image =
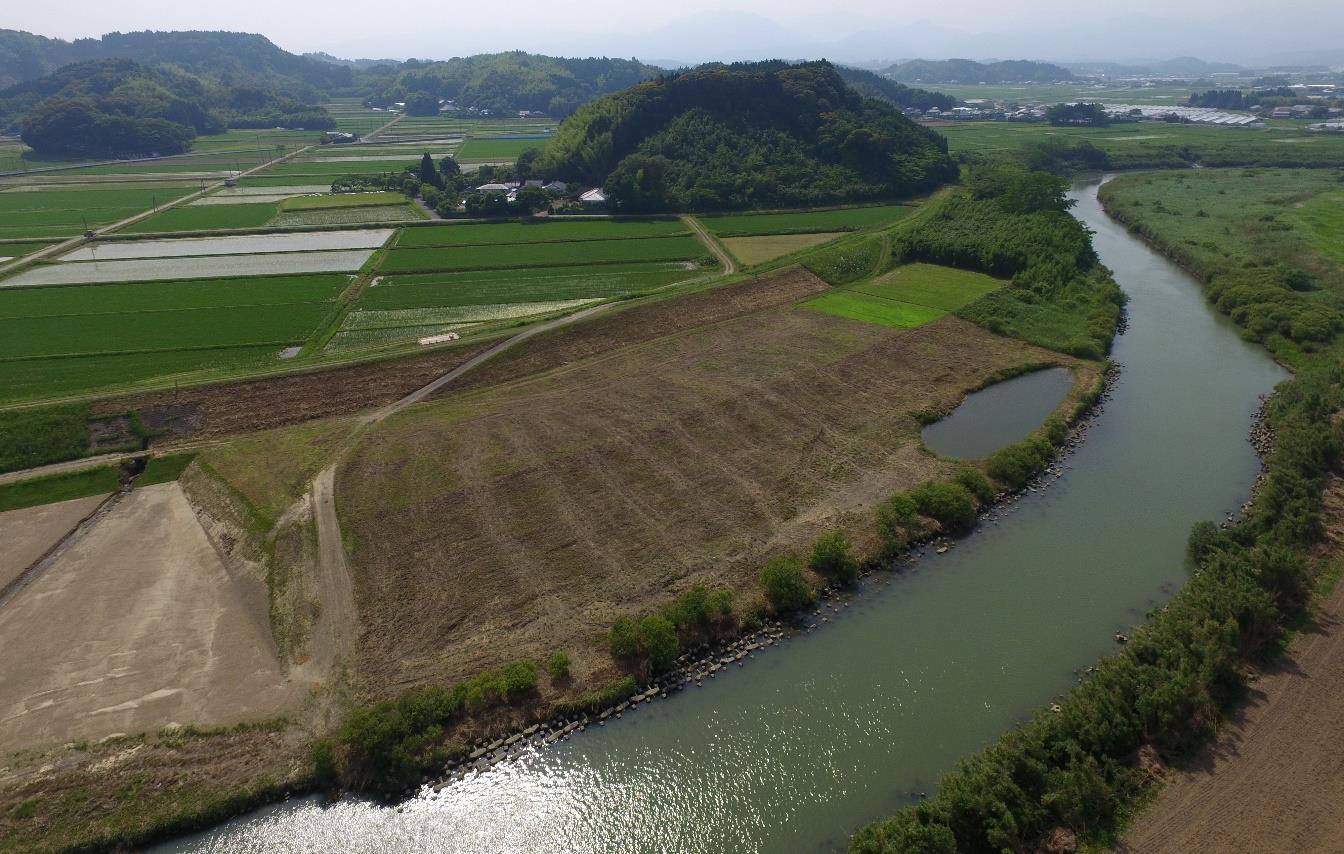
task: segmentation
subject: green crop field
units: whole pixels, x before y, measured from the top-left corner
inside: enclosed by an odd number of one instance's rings
[[[360,309],[383,310],[616,297],[650,290],[689,278],[697,274],[680,264],[620,264],[552,269],[543,268],[408,275],[390,277],[365,290],[358,303]]]
[[[89,314],[0,320],[0,362],[39,357],[139,352],[272,344],[278,348],[302,343],[332,310],[329,304],[300,303],[285,306],[282,311],[273,306],[238,306],[137,312],[132,318],[122,314]]]
[[[242,203],[226,205],[206,205],[200,206],[186,205],[160,212],[122,229],[120,233],[145,233],[223,229],[255,228],[266,224],[276,216],[277,205],[273,203]]]
[[[380,269],[383,273],[466,270],[495,268],[530,267],[640,261],[667,261],[699,258],[707,254],[704,246],[694,237],[665,237],[615,240],[519,244],[491,246],[460,246],[440,248],[398,249],[390,251]]]
[[[524,223],[455,224],[406,229],[401,232],[396,244],[397,248],[416,248],[442,246],[536,243],[661,237],[688,234],[688,228],[679,220],[550,220]]]
[[[46,242],[11,242],[9,243],[0,243],[0,258],[16,258],[47,247],[53,244]]]
[[[1006,282],[982,274],[929,264],[911,264],[897,269],[875,280],[860,283],[832,291],[802,303],[803,307],[825,313],[897,328],[912,328],[920,326],[959,308],[1003,286]]]
[[[888,205],[879,206],[763,214],[748,214],[700,217],[702,224],[715,235],[722,237],[798,233],[815,233],[853,230],[892,223],[912,214],[918,207],[911,205]]]
[[[1187,165],[1182,150],[1192,153],[1204,165],[1328,166],[1344,165],[1344,134],[1311,133],[1298,127],[1243,128],[1150,122],[1114,124],[1103,128],[1058,128],[1045,123],[964,122],[935,125],[934,129],[948,138],[949,150],[955,154],[1014,150],[1029,142],[1040,140],[1087,140],[1108,153],[1115,168]]]
[[[165,311],[234,306],[282,306],[299,303],[331,303],[349,284],[349,277],[341,274],[308,275],[170,281],[0,289],[0,320],[91,314],[125,314],[128,321],[139,312]]]
[[[470,138],[461,145],[456,156],[459,161],[513,161],[524,151],[530,148],[541,148],[547,143],[547,138],[529,139]]]
[[[147,381],[188,375],[193,379],[230,376],[241,371],[277,366],[276,347],[268,345],[144,353],[135,353],[29,360],[21,363],[22,370],[0,370],[0,403],[45,399],[124,387]],[[9,367],[17,363],[4,363]]]
[[[159,376],[210,368],[225,371],[242,366],[272,364],[282,346],[302,345],[337,312],[336,299],[350,281],[344,274],[0,289],[0,402],[95,390]]]
[[[137,189],[71,189],[48,187],[37,189],[11,189],[0,192],[0,238],[46,237],[73,236],[83,231],[85,223],[90,227],[105,225],[177,199],[192,191],[181,186]]]

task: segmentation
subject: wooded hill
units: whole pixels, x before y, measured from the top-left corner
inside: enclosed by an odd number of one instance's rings
[[[925,111],[935,107],[941,110],[950,110],[958,104],[956,99],[942,93],[911,87],[879,75],[875,72],[843,66],[837,66],[837,70],[845,82],[865,97],[876,98],[889,101],[903,108],[910,107]]]
[[[618,91],[663,73],[662,69],[633,60],[601,58],[559,58],[516,51],[456,58],[438,62],[409,61],[401,65],[396,74],[372,93],[366,101],[369,105],[384,107],[421,92],[443,99],[455,100],[460,106],[488,109],[498,113],[526,110],[543,112],[550,116],[564,117],[572,113],[581,105],[601,95]]]
[[[43,77],[19,83],[0,92],[0,127],[20,135],[41,156],[123,156],[178,153],[188,149],[196,135],[220,133],[229,127],[284,127],[318,129],[334,127],[334,121],[323,109],[255,87],[218,85],[169,68],[150,68],[122,58],[72,64]]]
[[[1074,75],[1065,68],[1049,63],[1020,60],[1011,60],[983,63],[965,59],[950,59],[941,61],[923,60],[914,60],[894,65],[882,72],[882,76],[901,82],[973,84],[980,83],[1054,82],[1074,79]]]
[[[0,30],[0,88],[42,77],[66,65],[104,59],[130,59],[147,66],[167,66],[224,86],[249,86],[270,89],[296,99],[314,101],[321,93],[354,85],[354,71],[349,67],[289,53],[258,34],[209,31],[195,31],[111,33],[98,38],[64,41],[15,30]]]
[[[604,187],[615,208],[622,211],[707,210],[827,204],[914,195],[954,179],[958,173],[941,136],[910,121],[892,104],[864,97],[847,85],[833,65],[823,61],[792,65],[780,62],[709,65],[646,82],[589,103],[564,122],[533,165],[533,173]]]

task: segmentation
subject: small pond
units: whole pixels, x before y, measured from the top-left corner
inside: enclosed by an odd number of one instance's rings
[[[1072,372],[1063,366],[1028,373],[993,385],[969,395],[950,415],[926,427],[922,434],[923,442],[938,455],[969,459],[985,459],[1002,447],[1021,441],[1041,426],[1049,415],[1064,401],[1075,381]]]

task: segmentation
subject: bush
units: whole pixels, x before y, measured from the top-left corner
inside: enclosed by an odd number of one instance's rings
[[[851,584],[858,574],[859,565],[852,553],[850,542],[843,531],[838,530],[820,535],[815,541],[809,563],[810,567],[816,572],[841,584]]]
[[[546,665],[547,670],[553,680],[560,681],[568,679],[571,673],[571,660],[568,654],[563,651],[557,651],[548,658]]]
[[[983,473],[976,468],[961,468],[954,477],[955,482],[967,489],[981,503],[989,502],[994,498],[995,490]]]
[[[1228,547],[1231,543],[1230,538],[1213,523],[1208,521],[1197,522],[1192,528],[1187,542],[1187,554],[1190,560],[1197,566],[1202,565],[1209,557],[1214,552]]]
[[[934,519],[947,531],[957,531],[967,529],[973,525],[976,517],[977,506],[975,498],[967,488],[959,483],[927,482],[911,492],[911,497],[921,513]]]
[[[986,466],[989,475],[996,480],[1013,488],[1019,488],[1044,467],[1049,458],[1050,448],[1046,443],[1029,440],[1002,448],[991,456]]]
[[[637,620],[623,617],[614,624],[610,634],[611,651],[614,657],[632,661],[641,669],[653,673],[660,672],[671,666],[679,652],[680,646],[676,628],[670,620],[661,615],[650,615]]]
[[[724,588],[710,590],[702,585],[695,585],[664,609],[663,616],[681,632],[700,633],[711,633],[717,622],[731,614],[733,594],[731,590]]]
[[[502,694],[505,700],[512,701],[535,690],[538,676],[536,664],[532,661],[518,660],[507,665],[501,673],[502,686]]]
[[[917,507],[913,498],[905,493],[897,493],[880,505],[877,512],[877,525],[881,544],[882,554],[887,557],[891,557],[906,549],[909,543],[909,529],[916,519]]]
[[[795,555],[777,555],[769,560],[762,569],[761,580],[767,599],[774,610],[781,613],[797,610],[806,606],[812,602],[813,596],[811,587],[803,576],[801,563]]]

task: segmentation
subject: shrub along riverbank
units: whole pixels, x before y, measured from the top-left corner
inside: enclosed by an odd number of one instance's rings
[[[1306,353],[1292,335],[1292,316],[1281,315],[1275,324],[1256,322],[1263,313],[1227,311],[1248,335],[1299,366],[1297,377],[1279,388],[1263,413],[1275,439],[1253,507],[1238,524],[1224,530],[1202,522],[1192,531],[1190,555],[1197,567],[1189,583],[1120,652],[1107,659],[1051,711],[1002,736],[993,746],[966,760],[940,782],[937,795],[859,831],[850,844],[854,852],[990,852],[1035,850],[1061,827],[1085,842],[1102,845],[1113,841],[1128,814],[1158,780],[1151,770],[1158,763],[1187,757],[1210,741],[1223,714],[1244,697],[1246,667],[1277,652],[1288,629],[1305,614],[1317,569],[1311,551],[1322,539],[1323,490],[1329,473],[1337,467],[1343,443],[1335,415],[1344,403],[1344,377],[1336,350],[1323,345]],[[1018,465],[1030,464],[1031,448],[997,454],[989,468],[994,476],[1012,479]],[[1193,271],[1210,284],[1209,295],[1224,311],[1222,270],[1191,264]],[[1143,228],[1130,225],[1167,249],[1161,228]]]

